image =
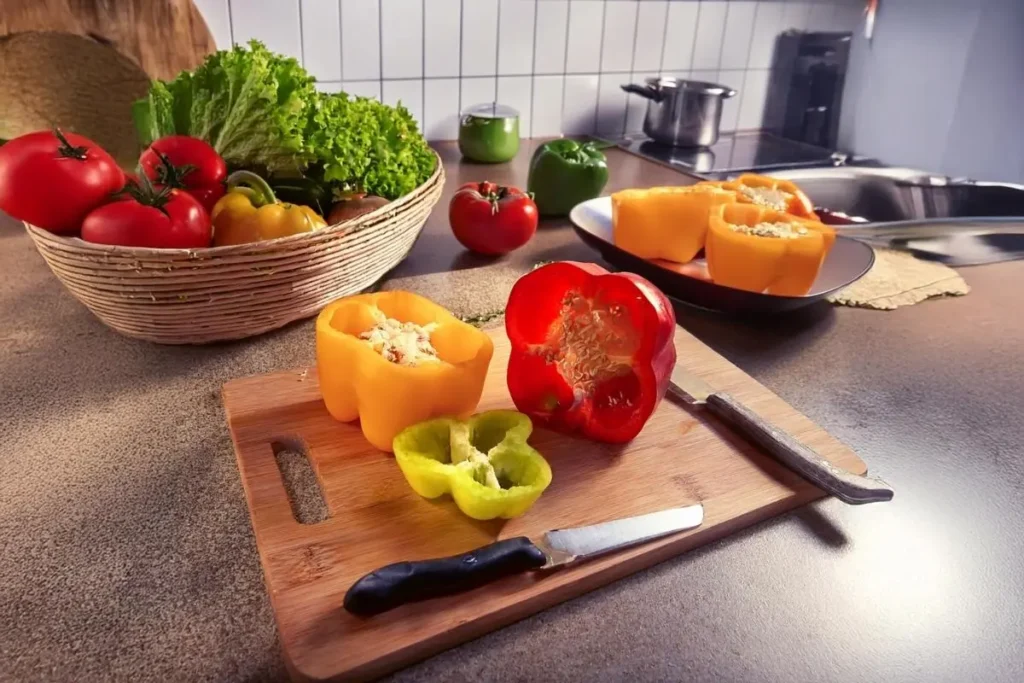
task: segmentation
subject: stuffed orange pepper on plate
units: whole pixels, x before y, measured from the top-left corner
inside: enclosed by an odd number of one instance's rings
[[[819,220],[813,209],[813,204],[807,195],[795,184],[786,180],[755,174],[743,174],[734,180],[716,182],[708,181],[700,184],[704,186],[711,186],[735,192],[740,203],[748,203],[791,214],[799,217]]]
[[[803,296],[810,290],[835,239],[835,231],[819,222],[751,204],[738,203],[718,206],[711,209],[705,251],[710,278],[717,284],[748,291],[785,296]]]
[[[613,241],[620,248],[638,257],[648,259],[663,259],[680,263],[690,262],[704,246],[708,225],[709,212],[712,207],[738,201],[735,193],[712,185],[701,184],[688,186],[622,190],[611,195],[612,207]]]

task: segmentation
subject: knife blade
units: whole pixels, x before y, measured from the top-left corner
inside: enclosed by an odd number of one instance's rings
[[[703,505],[697,504],[587,526],[547,531],[537,543],[524,536],[499,541],[463,554],[444,558],[395,563],[376,570],[357,580],[347,592],[343,603],[346,610],[360,616],[369,616],[381,613],[407,603],[463,592],[506,576],[532,570],[546,570],[569,565],[700,526],[703,520]]]
[[[862,504],[892,500],[894,490],[880,478],[857,475],[836,466],[788,433],[772,424],[726,392],[717,391],[702,379],[677,364],[671,373],[669,392],[687,403],[706,407],[709,411],[741,432],[783,464],[812,483],[848,504]]]

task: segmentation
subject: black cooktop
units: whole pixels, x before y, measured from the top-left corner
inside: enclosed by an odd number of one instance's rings
[[[714,146],[702,148],[677,148],[657,143],[642,134],[634,134],[610,141],[620,148],[648,159],[697,175],[712,178],[719,178],[746,171],[761,171],[838,165],[847,161],[846,156],[831,150],[784,138],[768,132],[750,131],[722,134]]]

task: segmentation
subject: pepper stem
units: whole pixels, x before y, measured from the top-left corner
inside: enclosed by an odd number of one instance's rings
[[[235,191],[240,191],[247,195],[256,208],[266,205],[277,203],[277,199],[270,185],[259,175],[250,171],[238,170],[229,175],[226,182],[228,192]]]

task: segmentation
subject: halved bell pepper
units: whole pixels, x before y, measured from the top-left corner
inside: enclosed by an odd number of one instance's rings
[[[328,411],[337,420],[347,422],[359,419],[363,433],[370,443],[381,450],[390,451],[395,435],[408,426],[439,416],[469,417],[479,403],[493,350],[493,342],[486,333],[458,319],[440,306],[423,297],[409,292],[392,291],[346,297],[328,305],[319,315],[316,326],[317,363],[321,390]],[[387,359],[359,336],[374,328],[382,315],[386,318],[432,328],[428,340],[437,353],[437,361],[412,366],[402,365]]]
[[[809,291],[835,239],[835,231],[816,221],[776,211],[752,204],[731,204],[712,208],[706,246],[706,257],[710,278],[717,284],[744,290],[786,296],[803,296]],[[788,225],[782,236],[765,236]]]
[[[692,260],[704,246],[707,231],[709,210],[716,205],[736,202],[736,193],[719,188],[702,184],[689,186],[623,190],[612,194],[613,241],[617,246],[638,257],[648,259],[662,259],[682,263]]]
[[[756,174],[743,174],[734,180],[717,182],[707,181],[701,184],[729,190],[737,193],[737,198],[740,203],[750,203],[804,218],[818,219],[810,199],[797,185],[789,181]]]
[[[247,171],[236,171],[227,178],[228,191],[216,204],[211,212],[214,246],[221,246],[242,244],[283,237],[315,230],[326,226],[325,220],[310,207],[278,202],[269,184],[258,175]]]
[[[449,418],[439,418],[411,426],[396,436],[393,444],[396,461],[410,485],[418,494],[427,498],[436,498],[450,492],[459,510],[477,520],[518,517],[527,511],[552,481],[552,473],[547,461],[526,442],[532,431],[532,423],[525,414],[509,410],[496,410],[478,414],[465,421]]]
[[[639,433],[665,393],[676,358],[674,342],[675,320],[673,309],[664,294],[640,276],[627,273],[611,274],[596,264],[561,262],[543,266],[520,278],[513,287],[506,308],[506,329],[511,345],[506,385],[517,408],[545,426],[568,432],[578,432],[594,440],[616,443],[629,441]]]

